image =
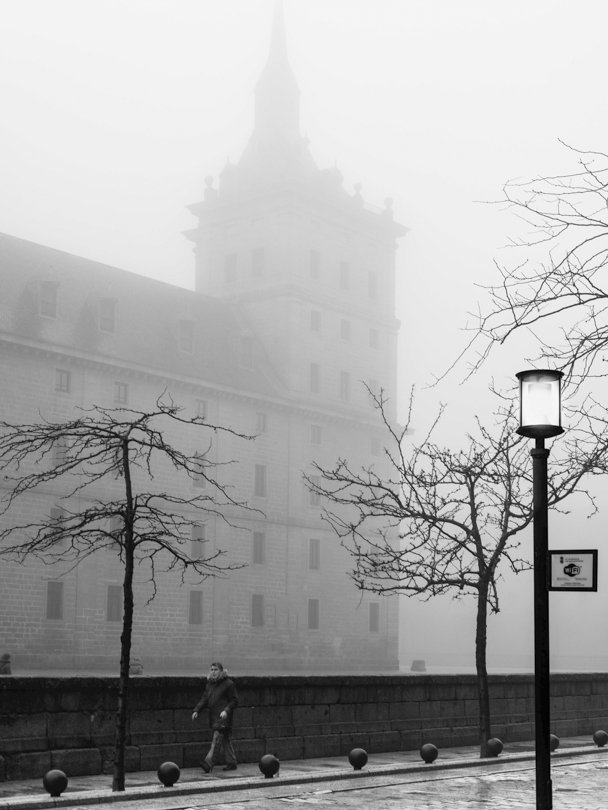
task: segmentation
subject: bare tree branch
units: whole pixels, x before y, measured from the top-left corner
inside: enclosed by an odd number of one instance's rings
[[[207,548],[205,553],[195,558],[188,550],[193,528],[201,525],[201,518],[216,517],[239,529],[238,518],[256,510],[238,498],[222,476],[231,463],[212,459],[213,435],[224,433],[245,441],[253,439],[230,428],[209,424],[198,416],[189,420],[165,393],[151,410],[84,408],[77,419],[56,423],[43,418],[35,424],[15,424],[0,420],[0,548],[1,556],[23,563],[33,556],[49,564],[64,562],[72,568],[91,555],[107,548],[117,553],[124,568],[120,675],[113,782],[113,790],[124,790],[126,729],[130,654],[134,607],[133,580],[135,564],[148,566],[152,600],[157,591],[156,571],[179,571],[183,582],[186,571],[193,571],[201,580],[221,575],[243,566],[225,561],[225,550]],[[58,498],[64,505],[60,515],[14,521],[13,514],[22,499],[30,494],[47,492],[58,481],[64,486]],[[181,436],[182,443],[190,447],[192,430],[205,434],[206,451],[184,450],[167,436]],[[159,481],[182,479],[173,491],[167,491]]]
[[[492,426],[478,421],[475,435],[468,435],[462,450],[454,451],[435,444],[432,430],[418,445],[410,440],[405,429],[399,429],[387,418],[383,391],[375,400],[386,430],[387,445],[384,450],[385,464],[354,469],[346,459],[339,459],[333,469],[315,465],[316,476],[304,476],[309,489],[322,499],[324,516],[351,554],[355,565],[350,575],[360,590],[385,595],[396,593],[428,599],[440,594],[452,593],[456,599],[471,593],[477,601],[476,638],[476,663],[480,693],[481,756],[487,756],[486,745],[490,735],[490,721],[486,658],[487,612],[499,612],[499,566],[504,562],[515,574],[532,567],[520,548],[520,534],[532,524],[532,475],[528,443],[516,433],[517,423],[513,401],[503,395]],[[588,500],[590,514],[596,510],[595,501],[583,485],[586,474],[605,474],[607,467],[608,419],[597,403],[589,400],[578,412],[573,429],[559,442],[559,455],[552,458],[548,499],[549,508],[562,509],[565,500],[579,493]]]
[[[606,376],[605,353],[608,342],[608,288],[605,276],[608,265],[608,153],[583,151],[567,147],[578,156],[579,169],[573,173],[505,184],[502,204],[513,210],[530,229],[525,236],[511,241],[511,247],[524,250],[529,254],[525,260],[512,266],[497,265],[500,282],[485,288],[489,296],[489,306],[477,316],[476,333],[469,347],[469,356],[474,347],[477,352],[471,363],[471,371],[476,370],[486,359],[493,345],[503,343],[515,332],[522,329],[538,331],[538,355],[534,360],[545,361],[565,372],[566,381],[578,387],[585,379]],[[558,339],[548,332],[548,328],[555,328]]]

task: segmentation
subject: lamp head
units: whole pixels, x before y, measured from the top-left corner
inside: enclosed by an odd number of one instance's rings
[[[517,373],[520,391],[520,423],[516,433],[531,438],[549,438],[564,433],[561,423],[561,380],[564,372],[551,370],[528,370]]]

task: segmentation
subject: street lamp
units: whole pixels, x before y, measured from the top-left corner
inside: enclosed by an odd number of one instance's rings
[[[561,384],[562,372],[547,370],[530,370],[517,373],[520,390],[520,423],[517,433],[523,436],[535,439],[535,447],[530,451],[533,461],[533,528],[534,550],[534,632],[535,654],[535,736],[536,758],[536,810],[552,810],[552,789],[550,763],[550,676],[549,653],[549,599],[547,574],[548,556],[548,520],[547,465],[549,450],[545,448],[545,439],[561,434]]]

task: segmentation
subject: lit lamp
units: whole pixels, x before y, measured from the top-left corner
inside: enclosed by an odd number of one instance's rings
[[[520,395],[520,425],[516,433],[531,438],[549,438],[560,434],[564,431],[561,425],[561,379],[563,375],[562,371],[538,370],[521,371],[516,375],[519,381]]]
[[[517,373],[520,389],[520,423],[517,433],[523,436],[535,439],[535,447],[530,451],[533,461],[533,528],[534,550],[534,633],[535,655],[535,736],[536,758],[536,810],[552,810],[552,790],[550,760],[550,678],[549,651],[549,595],[547,587],[548,527],[548,500],[547,465],[549,450],[545,448],[545,439],[564,433],[561,423],[561,384],[562,372],[547,370],[530,370]]]

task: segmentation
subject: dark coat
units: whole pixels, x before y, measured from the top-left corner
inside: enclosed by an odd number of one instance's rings
[[[236,688],[233,682],[225,675],[217,681],[208,681],[205,691],[201,699],[194,708],[194,712],[198,713],[205,708],[209,708],[209,726],[213,729],[220,727],[230,730],[232,727],[234,710],[238,704],[238,697]],[[220,718],[221,711],[227,711],[227,717],[225,721]]]

